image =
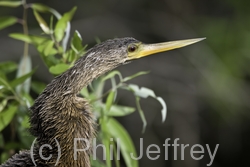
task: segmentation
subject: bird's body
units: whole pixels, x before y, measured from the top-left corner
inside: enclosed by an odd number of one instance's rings
[[[132,38],[122,38],[120,39],[113,39],[97,45],[88,51],[84,56],[77,60],[74,66],[54,79],[52,81],[39,96],[35,101],[33,106],[30,108],[31,112],[31,116],[30,120],[31,126],[31,134],[36,137],[36,143],[30,151],[23,151],[15,155],[0,167],[25,167],[40,166],[38,167],[54,166],[57,162],[57,166],[62,167],[90,167],[90,161],[89,159],[91,147],[85,151],[78,151],[76,155],[74,155],[74,139],[84,139],[90,142],[77,142],[77,148],[87,148],[87,144],[91,142],[95,134],[95,122],[93,119],[87,100],[77,96],[80,90],[88,85],[92,80],[126,62],[135,59],[154,53],[171,49],[173,49],[173,46],[164,50],[155,48],[155,44],[151,45],[146,45]],[[199,41],[197,39],[192,41],[188,39],[184,42],[176,44],[175,48],[180,47]],[[45,144],[50,145],[51,148],[45,147],[39,155],[39,149]],[[59,144],[61,154],[58,163],[58,145]],[[46,160],[45,158],[50,157],[52,158]],[[170,43],[165,43],[168,47]],[[146,53],[147,49],[151,52]],[[164,44],[164,43],[157,45],[159,46]],[[41,157],[41,153],[44,158]]]

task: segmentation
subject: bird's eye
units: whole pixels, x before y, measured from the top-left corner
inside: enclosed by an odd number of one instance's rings
[[[128,52],[133,52],[137,50],[137,46],[134,44],[132,44],[128,46]]]

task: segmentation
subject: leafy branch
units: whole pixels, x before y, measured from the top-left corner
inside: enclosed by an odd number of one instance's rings
[[[27,135],[26,128],[29,127],[28,118],[28,109],[32,104],[34,100],[29,93],[30,88],[37,93],[41,93],[46,84],[31,80],[31,77],[34,73],[36,69],[32,70],[29,52],[29,45],[34,45],[51,74],[58,75],[69,69],[77,59],[85,54],[87,45],[82,45],[82,38],[79,32],[75,31],[72,37],[70,37],[70,22],[77,8],[75,6],[69,11],[61,15],[56,10],[42,4],[34,3],[30,4],[26,4],[26,0],[20,1],[0,1],[0,6],[10,7],[14,8],[23,6],[23,15],[22,20],[13,16],[5,16],[0,18],[0,30],[16,23],[21,23],[23,26],[23,33],[10,33],[10,37],[24,42],[24,51],[19,65],[12,62],[8,62],[0,63],[0,120],[5,120],[0,122],[0,143],[8,143],[8,141],[4,141],[4,137],[1,131],[14,121],[18,122],[16,126],[20,139],[19,144],[29,147],[33,138]],[[131,92],[135,96],[137,109],[141,117],[143,124],[143,133],[147,123],[140,102],[141,98],[151,97],[159,101],[162,106],[162,120],[165,121],[167,110],[166,105],[162,98],[155,95],[153,91],[144,87],[140,88],[136,85],[126,83],[135,78],[148,73],[143,71],[124,78],[119,71],[113,71],[96,80],[87,88],[82,89],[80,94],[89,100],[94,109],[94,114],[98,120],[101,129],[98,133],[99,140],[105,145],[116,144],[121,144],[121,152],[127,166],[132,167],[138,167],[138,162],[130,157],[130,153],[136,155],[135,147],[128,133],[124,128],[114,117],[121,117],[132,113],[137,110],[133,107],[118,105],[116,99],[119,89],[124,89]],[[42,35],[30,35],[29,32],[27,18],[28,20],[27,11],[31,9],[43,33]],[[111,162],[108,158],[105,165],[97,160],[92,160],[92,165],[98,167],[104,166],[111,167]],[[108,91],[104,92],[104,85],[109,79],[111,82],[112,86]],[[43,17],[44,13],[52,15],[49,24]],[[10,150],[5,150],[5,154],[1,158],[2,161],[10,156]],[[9,74],[17,70],[17,78],[10,79]],[[120,167],[120,161],[116,160],[115,163],[117,167]],[[107,149],[106,155],[110,155],[111,150]],[[117,83],[115,78],[117,75],[119,79]],[[114,141],[110,141],[110,138],[114,138]],[[58,20],[54,21],[54,16]],[[120,141],[117,141],[118,137]]]

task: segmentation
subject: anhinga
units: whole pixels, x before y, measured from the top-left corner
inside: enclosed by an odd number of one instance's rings
[[[57,166],[64,167],[90,167],[90,158],[89,160],[90,151],[81,151],[77,152],[77,158],[75,161],[73,148],[74,138],[83,138],[92,141],[95,133],[95,121],[93,120],[88,101],[78,96],[77,96],[80,90],[90,84],[92,80],[115,68],[120,65],[125,64],[130,61],[136,59],[159,52],[166,51],[192,44],[203,39],[203,38],[184,40],[154,44],[145,44],[131,37],[125,38],[118,38],[106,41],[96,45],[87,51],[85,55],[75,62],[74,66],[62,74],[54,78],[52,81],[39,96],[35,101],[33,106],[30,108],[31,112],[31,116],[30,120],[31,126],[31,134],[36,137],[36,144],[32,150],[22,151],[18,154],[16,154],[0,166],[5,167],[30,167],[36,165],[40,167],[53,166],[56,164],[58,156],[58,147],[56,142],[58,142],[60,146],[61,156]],[[43,149],[42,156],[46,158],[40,157],[39,152],[39,148],[45,144],[52,145],[52,148]],[[79,142],[77,148],[86,148],[86,142]],[[47,157],[52,157],[46,161]]]

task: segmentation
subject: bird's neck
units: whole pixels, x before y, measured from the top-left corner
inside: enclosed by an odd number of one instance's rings
[[[38,155],[37,159],[43,163],[47,163],[51,164],[56,163],[56,158],[58,155],[58,144],[61,151],[60,166],[75,166],[90,167],[89,155],[91,151],[92,138],[94,138],[95,130],[95,124],[87,101],[77,96],[77,95],[81,89],[89,84],[94,78],[102,74],[101,73],[90,69],[100,70],[92,65],[92,67],[88,66],[88,60],[82,59],[82,61],[78,61],[73,67],[61,75],[56,77],[45,89],[39,96],[31,108],[32,112],[31,117],[31,132],[37,139],[38,146],[35,150],[36,154],[39,155],[39,149],[42,145],[47,144],[52,146],[54,150],[50,150],[43,152],[45,153],[44,157],[53,155],[53,160],[42,160]],[[87,147],[90,146],[86,151],[78,151]],[[77,158],[74,157],[76,151]]]
[[[38,146],[48,144],[53,146],[53,151],[46,151],[48,158],[52,152],[53,157],[58,155],[58,146],[55,141],[58,141],[61,150],[60,167],[64,164],[67,166],[75,166],[90,167],[89,156],[91,150],[90,146],[88,150],[77,152],[77,160],[74,159],[75,148],[84,149],[87,141],[91,144],[94,137],[95,130],[92,115],[89,109],[88,104],[83,98],[77,97],[77,95],[81,89],[89,84],[94,79],[111,69],[117,67],[112,64],[107,64],[107,66],[103,66],[103,64],[97,64],[100,62],[97,58],[91,57],[93,55],[87,55],[90,57],[83,57],[75,63],[75,65],[67,71],[55,78],[45,89],[39,96],[31,108],[32,112],[31,119],[31,132],[37,139]],[[74,141],[83,142],[79,147],[74,147]],[[44,163],[49,163],[42,160],[38,157],[36,158]],[[50,163],[55,163],[56,159],[54,158]],[[38,156],[39,147],[35,150]]]
[[[118,64],[116,65],[112,63],[107,63],[106,65],[102,64],[101,60],[100,60],[92,54],[89,54],[84,57],[82,57],[76,62],[74,66],[62,74],[58,76],[48,85],[48,89],[53,92],[53,95],[61,95],[65,97],[66,96],[71,97],[67,95],[77,95],[80,91],[83,88],[87,86],[96,78],[97,78],[108,71],[118,66]]]

